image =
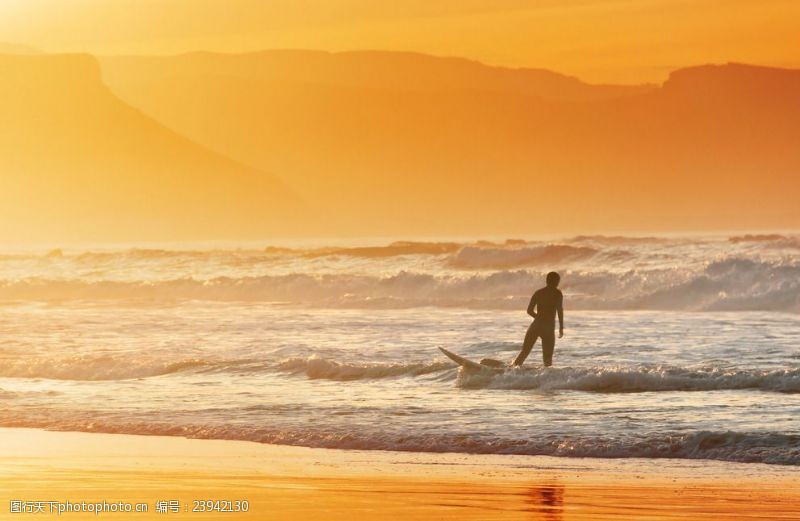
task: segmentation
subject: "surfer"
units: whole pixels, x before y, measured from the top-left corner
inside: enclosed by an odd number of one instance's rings
[[[521,352],[514,361],[513,365],[518,366],[524,362],[539,337],[542,341],[543,362],[546,367],[551,366],[555,343],[555,316],[558,315],[559,325],[559,338],[563,337],[563,294],[558,288],[561,276],[555,272],[549,272],[546,277],[546,287],[537,290],[533,295],[526,312],[533,317],[534,321],[529,327],[525,336]]]

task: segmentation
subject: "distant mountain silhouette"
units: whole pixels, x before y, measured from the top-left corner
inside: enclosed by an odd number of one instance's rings
[[[262,172],[215,153],[173,132],[114,96],[102,82],[99,65],[94,58],[84,55],[48,55],[34,56],[0,55],[0,169],[3,173],[3,187],[0,191],[0,239],[7,241],[110,241],[262,237],[274,234],[287,235],[294,227],[289,217],[298,214],[298,198],[279,181]]]
[[[170,127],[207,146],[260,169],[276,172],[316,206],[329,210],[329,226],[346,233],[497,233],[733,229],[799,226],[800,153],[795,143],[800,133],[800,72],[735,64],[693,67],[673,72],[663,86],[630,87],[594,86],[548,71],[491,67],[465,60],[390,52],[330,53],[284,51],[237,55],[195,53],[171,58],[102,58],[105,77],[116,93]]]
[[[156,78],[213,74],[275,82],[332,85],[351,87],[429,92],[457,90],[474,90],[491,92],[525,94],[551,100],[578,101],[609,99],[651,90],[654,86],[589,85],[576,78],[542,69],[494,67],[463,58],[434,56],[409,52],[357,51],[335,53],[303,50],[270,50],[241,54],[227,54],[200,52],[164,57],[123,57],[103,58],[105,77],[114,84],[140,79],[151,81]]]

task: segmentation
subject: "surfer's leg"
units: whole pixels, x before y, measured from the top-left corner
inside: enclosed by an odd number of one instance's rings
[[[546,368],[552,365],[552,360],[554,351],[555,341],[555,335],[554,331],[541,332],[542,343],[543,363]]]
[[[538,331],[534,324],[531,324],[528,329],[525,336],[522,349],[520,353],[514,361],[514,365],[522,365],[532,349],[539,335]]]

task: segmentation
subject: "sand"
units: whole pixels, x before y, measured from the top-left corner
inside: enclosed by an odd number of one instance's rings
[[[800,519],[800,470],[791,467],[681,460],[573,459],[538,456],[498,456],[311,449],[234,441],[202,440],[167,437],[42,431],[34,429],[0,429],[0,519],[160,519],[361,520],[368,519],[409,521],[427,519],[485,520],[722,519]],[[27,501],[27,508],[41,500],[47,513],[52,502],[94,502],[146,504],[150,512],[21,514],[11,512],[12,501]],[[193,512],[196,500],[248,501],[248,512]],[[178,500],[178,513],[156,513],[156,502]]]

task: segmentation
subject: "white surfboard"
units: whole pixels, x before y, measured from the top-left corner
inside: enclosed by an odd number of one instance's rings
[[[454,353],[453,353],[442,347],[437,348],[446,356],[461,366],[470,369],[480,371],[502,371],[506,368],[501,365],[496,366],[492,365],[488,365],[472,361]]]

